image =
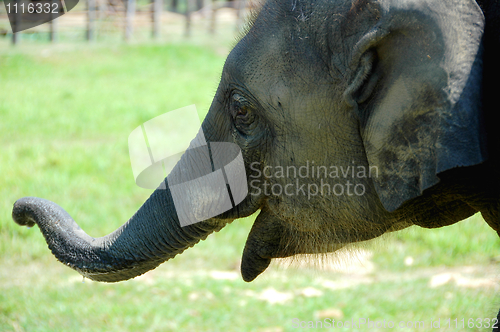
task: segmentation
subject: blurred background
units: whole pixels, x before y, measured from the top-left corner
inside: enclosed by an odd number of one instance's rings
[[[445,319],[494,318],[500,306],[499,271],[500,244],[497,236],[478,215],[449,227],[429,230],[414,227],[345,251],[336,256],[306,257],[277,261],[252,283],[242,282],[239,269],[242,250],[255,216],[236,221],[183,254],[138,278],[116,284],[104,284],[83,280],[79,274],[57,262],[50,252],[39,230],[18,227],[11,219],[12,204],[22,196],[37,196],[51,200],[64,207],[89,235],[96,237],[110,233],[127,220],[152,192],[135,185],[129,158],[127,140],[133,129],[155,116],[192,104],[196,104],[201,120],[206,114],[217,86],[225,59],[240,34],[250,11],[257,5],[251,2],[166,1],[160,5],[146,1],[131,2],[91,0],[80,2],[73,10],[55,21],[12,35],[4,5],[0,3],[0,331],[253,331],[270,332],[295,331],[293,317],[303,321],[330,319],[408,322],[407,331],[423,331],[410,323],[420,321],[429,322],[441,319],[441,331],[482,331],[486,329],[449,326]],[[89,18],[89,2],[93,12]]]

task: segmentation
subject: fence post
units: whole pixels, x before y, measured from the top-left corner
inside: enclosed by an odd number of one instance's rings
[[[18,34],[20,33],[16,32],[13,32],[12,39],[12,43],[13,45],[17,45],[19,42],[19,36]]]
[[[152,37],[156,39],[160,38],[161,28],[161,21],[163,6],[163,1],[161,0],[152,0],[153,2],[153,11],[152,15],[153,23]]]
[[[211,1],[210,8],[210,13],[209,32],[211,34],[215,34],[216,18],[216,9],[217,11],[216,5],[216,1],[214,0],[209,0]]]
[[[94,41],[95,39],[95,31],[96,11],[96,0],[87,0],[87,20],[88,18],[87,27],[87,36],[86,36],[88,41]]]
[[[126,6],[126,20],[125,35],[125,39],[126,41],[130,41],[133,31],[133,23],[135,12],[135,0],[126,0],[127,5]]]
[[[21,11],[19,10],[17,10],[14,16],[14,27],[16,28],[21,25]],[[20,41],[20,32],[15,32],[13,31],[12,39],[12,43],[13,45],[17,45]],[[20,9],[19,8],[20,1],[15,2],[19,5],[16,8]]]
[[[50,22],[50,41],[53,43],[57,42],[58,38],[57,34],[58,30],[58,27],[57,14],[60,12],[56,13],[55,13],[51,11],[51,18],[52,20]],[[51,3],[51,9],[53,3],[57,3],[57,0],[52,0]]]
[[[193,8],[193,0],[186,0],[186,14],[185,12],[186,18],[186,25],[185,36],[188,37],[191,35],[191,12]]]
[[[237,31],[240,31],[241,30],[244,23],[244,14],[246,6],[246,0],[234,0],[237,1],[237,20],[236,27]]]

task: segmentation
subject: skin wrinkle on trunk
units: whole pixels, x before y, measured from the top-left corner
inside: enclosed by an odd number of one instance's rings
[[[115,282],[129,279],[142,274],[156,267],[165,261],[172,258],[205,238],[214,231],[218,231],[227,223],[222,221],[206,221],[181,228],[177,219],[174,207],[169,190],[157,189],[132,218],[117,230],[106,236],[99,238],[93,238],[86,234],[74,221],[69,214],[56,204],[43,199],[30,197],[22,198],[15,203],[12,215],[17,224],[31,226],[37,223],[42,232],[49,247],[58,260],[76,270],[85,277],[96,281]]]

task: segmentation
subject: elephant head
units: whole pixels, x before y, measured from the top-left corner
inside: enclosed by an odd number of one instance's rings
[[[481,97],[484,15],[474,0],[316,0],[268,0],[256,14],[250,27],[227,57],[216,94],[202,127],[207,142],[229,142],[240,146],[249,193],[242,202],[222,214],[181,228],[169,186],[158,188],[130,220],[110,235],[95,239],[85,234],[65,211],[52,202],[36,198],[22,198],[14,204],[13,219],[24,226],[38,224],[55,257],[90,279],[111,282],[128,279],[150,270],[238,218],[260,211],[246,242],[241,267],[243,279],[250,282],[266,269],[272,259],[306,253],[332,252],[350,243],[363,241],[415,224],[427,227],[437,227],[464,219],[480,209],[467,203],[465,197],[470,189],[465,178],[454,170],[484,163],[488,158]],[[166,179],[166,183],[195,171],[202,161],[187,152]],[[208,187],[192,204],[208,210],[217,200]]]

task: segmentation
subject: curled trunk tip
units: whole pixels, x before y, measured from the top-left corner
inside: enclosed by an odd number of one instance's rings
[[[172,258],[224,226],[224,222],[207,221],[184,227],[180,226],[176,212],[173,206],[172,198],[169,190],[157,189],[131,219],[111,234],[98,238],[94,238],[85,233],[65,210],[55,203],[45,199],[33,197],[24,197],[15,202],[12,213],[13,221],[22,226],[30,226],[38,225],[51,251],[59,261],[77,271],[85,277],[97,281],[116,282],[133,278],[155,268],[165,261]]]

